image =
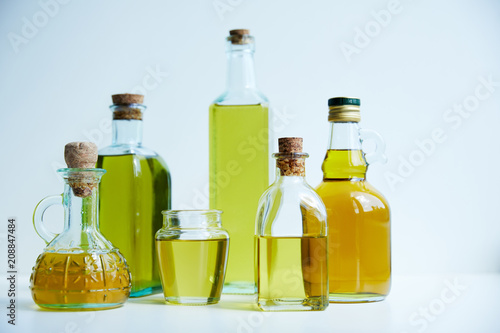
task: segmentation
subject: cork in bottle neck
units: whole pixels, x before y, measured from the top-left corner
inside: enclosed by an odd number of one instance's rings
[[[280,176],[298,176],[305,177],[305,160],[308,156],[308,153],[302,153],[303,139],[298,137],[288,137],[286,138],[281,138],[278,140],[279,146],[279,153],[272,154],[277,160],[276,165],[280,170]]]
[[[67,183],[72,188],[73,194],[77,197],[83,198],[90,197],[97,190],[100,176],[105,172],[105,170],[99,169],[95,169],[95,165],[97,161],[98,155],[97,146],[91,142],[72,142],[65,145],[64,156],[68,169],[60,169],[60,171],[66,174]]]
[[[146,108],[143,104],[144,96],[137,94],[130,94],[126,93],[124,94],[116,94],[112,96],[113,105],[110,107],[113,112],[113,120],[142,120],[143,116],[143,112]]]
[[[228,38],[227,36],[227,41],[231,42],[231,44],[241,45],[245,44],[249,44],[253,43],[254,39],[253,36],[250,35],[250,31],[247,29],[235,29],[230,30]]]

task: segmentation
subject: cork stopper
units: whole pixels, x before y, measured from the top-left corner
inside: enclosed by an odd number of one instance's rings
[[[67,144],[66,143],[64,154],[65,160],[68,168],[94,168],[97,161],[98,156],[97,147],[94,143],[90,142],[72,142]]]
[[[280,138],[278,139],[279,151],[281,153],[301,153],[303,148],[303,139],[299,137],[288,137],[286,138]]]
[[[134,94],[130,94],[127,93],[123,94],[118,94],[112,95],[113,107],[113,120],[142,120],[142,108],[138,107],[134,107],[130,104],[143,104],[144,99],[144,95]]]
[[[251,42],[252,41],[252,37],[250,35],[250,30],[246,29],[234,29],[229,31],[230,37],[229,35],[228,40],[230,40],[232,44],[247,44]]]
[[[232,29],[234,30],[230,30],[230,32],[229,32],[231,36],[236,35],[248,35],[250,34],[250,30],[248,29]]]
[[[68,168],[79,168],[90,169],[94,168],[97,161],[98,155],[97,146],[91,142],[72,142],[65,145],[64,155]],[[68,182],[72,189],[76,197],[86,197],[91,196],[93,191],[98,185],[93,174],[87,171],[78,172],[72,173],[68,180]]]
[[[143,104],[144,97],[143,95],[135,94],[130,94],[127,93],[123,94],[118,94],[112,95],[112,98],[113,104],[119,105],[134,104]]]
[[[277,158],[277,166],[280,170],[281,176],[305,176],[305,158],[308,157],[308,154],[302,152],[303,146],[303,139],[299,137],[290,137],[286,138],[279,138],[278,141],[279,149],[279,153],[273,155]]]

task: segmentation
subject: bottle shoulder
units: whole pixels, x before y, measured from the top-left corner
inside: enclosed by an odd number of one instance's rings
[[[259,207],[257,213],[257,235],[281,237],[302,237],[309,236],[313,237],[326,235],[326,209],[321,199],[314,190],[306,183],[292,184],[285,184],[278,182],[274,182],[263,194],[259,202]]]
[[[269,102],[266,96],[261,92],[257,90],[244,90],[242,91],[238,91],[234,92],[230,91],[225,91],[214,100],[212,104],[225,105],[245,105],[264,104],[268,104]]]
[[[389,205],[387,200],[382,193],[378,191],[375,187],[365,180],[354,181],[344,180],[323,180],[315,189],[323,201],[327,209],[335,205],[345,205],[351,202],[359,202],[362,206],[371,207],[375,207],[389,210]]]
[[[114,149],[114,146],[110,146],[99,151],[98,158],[96,165],[97,168],[104,168],[109,172],[116,169],[127,170],[135,174],[139,168],[149,170],[156,177],[166,173],[169,183],[170,181],[170,172],[166,163],[162,157],[155,152],[146,148],[142,149],[144,147],[131,147],[131,149]]]
[[[118,155],[142,155],[148,157],[160,156],[156,152],[148,148],[143,146],[131,145],[111,145],[106,147],[99,150],[98,153],[99,156]]]

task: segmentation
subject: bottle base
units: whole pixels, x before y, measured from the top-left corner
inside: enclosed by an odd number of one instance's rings
[[[224,294],[246,295],[252,295],[256,293],[255,288],[255,284],[250,282],[232,282],[224,284],[222,292]]]
[[[107,304],[97,303],[84,303],[80,304],[36,304],[41,307],[48,310],[69,311],[89,311],[104,310],[113,309],[118,307],[122,307],[123,303],[111,303]]]
[[[206,305],[216,304],[220,301],[220,297],[171,297],[165,297],[165,300],[167,304],[174,305],[195,306]]]
[[[131,291],[130,296],[131,298],[147,296],[149,295],[161,293],[162,291],[162,287],[160,286],[154,286],[156,287],[151,287],[135,291]]]
[[[375,293],[329,293],[329,303],[359,303],[376,302],[383,301],[386,297],[386,295],[379,294]]]
[[[328,297],[324,296],[325,297],[312,297],[304,299],[290,298],[263,299],[258,299],[258,307],[263,311],[320,311],[325,310],[328,305]]]

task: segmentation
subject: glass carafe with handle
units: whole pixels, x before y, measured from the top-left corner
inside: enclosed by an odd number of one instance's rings
[[[83,155],[91,161],[82,168],[66,168],[57,170],[65,182],[63,195],[50,196],[42,200],[36,207],[33,218],[35,230],[47,244],[35,263],[30,280],[30,286],[33,299],[40,307],[64,310],[87,309],[106,309],[121,306],[129,297],[131,286],[131,278],[126,261],[119,251],[99,232],[98,210],[99,184],[101,176],[107,171],[93,168],[97,155],[97,146],[87,143],[72,143],[67,145],[66,152],[74,150],[76,155]],[[64,230],[58,234],[51,233],[45,226],[43,215],[49,207],[61,204],[64,208]],[[86,153],[90,150],[94,150],[90,158]]]
[[[338,97],[329,99],[329,121],[331,127],[329,145],[322,167],[324,179],[316,189],[327,209],[329,248],[329,302],[369,302],[382,300],[389,294],[391,279],[391,260],[390,211],[388,203],[384,196],[373,187],[366,179],[368,162],[385,161],[384,149],[385,145],[380,136],[373,131],[359,129],[360,113],[360,102],[358,98]],[[374,141],[376,147],[373,153],[365,154],[362,149],[362,140]]]

